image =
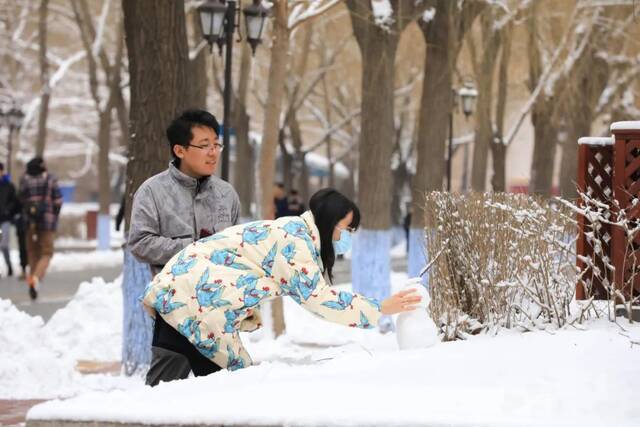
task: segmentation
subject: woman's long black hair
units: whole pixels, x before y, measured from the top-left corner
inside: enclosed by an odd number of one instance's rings
[[[353,213],[353,218],[350,226],[353,230],[357,229],[360,223],[360,213],[359,209],[355,203],[339,192],[331,188],[325,188],[315,193],[309,200],[309,207],[312,213],[320,235],[321,257],[325,271],[328,273],[328,277],[332,281],[332,270],[335,260],[335,254],[333,246],[333,232],[336,224],[351,212]]]

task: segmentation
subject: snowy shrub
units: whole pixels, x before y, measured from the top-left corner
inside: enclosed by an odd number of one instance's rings
[[[575,315],[571,317],[570,304],[574,296],[577,273],[575,258],[576,225],[569,207],[560,203],[549,204],[537,198],[520,194],[493,193],[464,195],[434,192],[427,195],[425,210],[427,229],[426,235],[427,247],[432,259],[429,269],[432,298],[430,309],[433,318],[440,322],[446,340],[461,338],[483,331],[517,327],[528,330],[562,327],[577,320]]]

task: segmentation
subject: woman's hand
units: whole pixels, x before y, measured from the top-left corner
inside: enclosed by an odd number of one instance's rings
[[[422,299],[420,295],[416,295],[416,289],[409,289],[398,292],[381,302],[381,312],[385,315],[390,315],[413,310],[420,307],[417,305]]]

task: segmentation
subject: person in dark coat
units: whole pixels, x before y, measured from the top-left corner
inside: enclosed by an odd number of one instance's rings
[[[13,276],[13,269],[10,258],[9,245],[10,228],[11,222],[19,206],[18,200],[16,194],[15,186],[11,183],[10,178],[5,172],[4,168],[4,164],[0,163],[0,247],[7,269],[8,276]]]

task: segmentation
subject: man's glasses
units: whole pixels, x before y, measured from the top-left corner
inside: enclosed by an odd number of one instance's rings
[[[220,143],[213,143],[215,144],[203,145],[198,145],[188,144],[189,147],[192,147],[207,151],[214,151],[222,152],[224,148],[224,145]]]

